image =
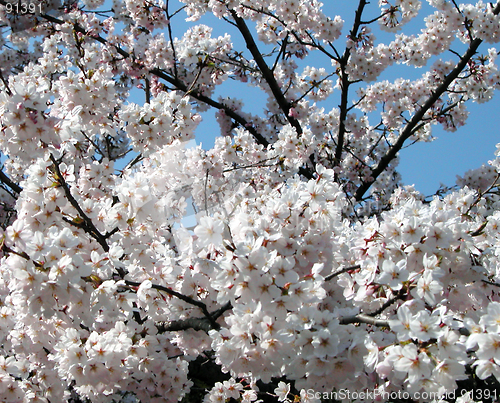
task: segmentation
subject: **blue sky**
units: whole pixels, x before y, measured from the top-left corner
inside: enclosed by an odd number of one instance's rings
[[[478,167],[494,157],[495,145],[500,142],[500,111],[498,97],[488,103],[479,105],[471,102],[467,104],[470,114],[467,124],[453,133],[443,131],[439,125],[433,126],[433,136],[438,138],[431,143],[418,143],[400,152],[400,164],[399,168],[404,184],[414,184],[419,191],[426,195],[434,193],[442,183],[449,186],[455,184],[457,174],[462,175],[469,169]],[[339,41],[339,49],[350,28],[358,2],[345,0],[325,1],[324,11],[331,16],[338,14],[345,20],[343,34]],[[212,111],[204,115],[205,121],[201,124],[197,141],[203,143],[204,148],[210,147],[218,130]],[[400,77],[415,79],[425,73],[425,68],[418,68],[395,65],[384,72],[383,78],[391,81]],[[401,32],[408,33],[419,33],[423,25],[423,19],[432,9],[424,0],[421,14]],[[228,24],[211,16],[198,22],[214,27],[214,35],[221,35],[228,30]],[[247,91],[245,101],[245,110],[258,112],[256,105],[249,105],[249,100],[259,96],[257,90],[241,88]],[[225,95],[239,96],[241,84],[229,83],[222,87]],[[372,24],[373,30],[377,38],[376,43],[393,39],[393,34],[376,31],[377,24]],[[367,19],[376,16],[378,9],[377,2],[373,1],[365,8]],[[240,44],[237,32],[229,30],[235,42]],[[181,24],[175,35],[180,36],[187,25]],[[315,56],[306,59],[310,64],[315,64]],[[454,59],[450,53],[442,57],[446,60]],[[326,62],[317,58],[316,62],[322,63]],[[174,21],[174,27],[181,21]]]
[[[449,186],[455,184],[456,175],[463,175],[467,170],[479,167],[484,163],[495,158],[494,153],[496,149],[496,144],[500,142],[500,120],[499,95],[497,90],[496,98],[486,104],[469,104],[470,115],[467,124],[453,133],[444,132],[437,125],[433,130],[437,140],[431,143],[424,143],[416,144],[401,152],[401,161],[399,169],[405,184],[415,184],[417,189],[426,195],[434,193],[441,183]]]
[[[467,124],[453,133],[445,132],[437,125],[433,127],[433,136],[438,139],[430,143],[418,143],[401,151],[399,168],[404,184],[413,184],[425,195],[430,195],[438,189],[441,183],[450,186],[455,184],[456,175],[463,175],[467,170],[478,167],[494,157],[495,145],[500,142],[500,104],[497,97],[488,103],[479,105],[471,102],[467,104],[470,115]],[[213,36],[222,35],[228,31],[231,35],[236,48],[244,50],[239,34],[233,27],[213,16],[205,16],[196,23],[184,22],[185,14],[181,13],[172,20],[173,35],[180,38],[189,26],[202,23],[214,28]],[[220,87],[216,95],[232,96],[239,97],[243,92],[244,110],[254,113],[262,113],[262,106],[265,102],[259,90],[230,81]],[[340,15],[345,21],[342,37],[335,43],[341,51],[343,43],[352,23],[358,2],[349,0],[325,0],[324,12],[332,17],[336,14]],[[210,148],[220,130],[214,116],[215,110],[203,114],[204,120],[197,131],[197,142],[202,143],[204,148]],[[400,77],[414,79],[419,77],[425,72],[425,68],[417,68],[399,65],[394,65],[384,72],[382,78],[392,81]],[[419,33],[424,24],[423,18],[434,10],[423,0],[421,14],[401,31],[406,34]],[[372,29],[377,38],[375,43],[389,42],[395,35],[377,31],[377,24],[372,24]],[[378,4],[375,0],[366,6],[366,20],[378,15]],[[306,58],[307,64],[330,66],[329,61],[318,55]],[[334,94],[330,103],[330,108],[338,104],[338,94]],[[442,56],[445,60],[456,60],[456,57],[449,53]],[[138,100],[134,95],[131,100],[140,103],[145,102],[142,94]],[[482,51],[486,52],[487,46],[483,46]],[[455,49],[459,50],[458,40]],[[265,48],[259,43],[260,49]]]

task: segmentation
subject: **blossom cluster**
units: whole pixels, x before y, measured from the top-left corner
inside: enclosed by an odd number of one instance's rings
[[[458,388],[500,384],[499,326],[500,320],[500,214],[499,207],[500,145],[494,160],[458,178],[457,185],[426,199],[411,186],[403,187],[397,168],[399,151],[409,143],[433,141],[432,125],[440,124],[450,132],[467,122],[466,102],[486,103],[500,86],[496,45],[500,40],[500,4],[459,4],[444,0],[380,0],[378,6],[359,0],[351,29],[347,33],[339,16],[328,17],[317,0],[182,0],[174,10],[174,2],[113,1],[112,11],[100,10],[101,0],[66,2],[56,15],[44,16],[30,30],[11,32],[0,40],[0,149],[4,163],[0,182],[0,402],[173,402],[185,398],[208,402],[241,401],[317,402],[316,393],[344,390],[445,396]],[[186,146],[202,127],[204,112],[214,109],[221,134],[210,149]],[[376,80],[396,63],[426,69],[419,77]],[[263,96],[255,101],[223,92],[232,83],[251,86]],[[419,34],[407,35],[401,30],[427,7],[431,9]],[[231,25],[231,34],[214,36],[207,13]],[[191,25],[180,38],[173,36],[175,23],[185,17]],[[308,64],[312,53],[322,58],[315,67]],[[0,7],[0,21],[6,21],[5,10]]]

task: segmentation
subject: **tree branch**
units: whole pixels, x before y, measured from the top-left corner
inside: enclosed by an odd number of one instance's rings
[[[69,186],[65,180],[61,172],[59,167],[59,163],[51,153],[50,158],[53,163],[54,171],[55,169],[56,179],[57,183],[62,187],[66,197],[70,203],[77,211],[80,218],[84,221],[80,224],[76,224],[67,219],[66,221],[75,226],[82,229],[96,240],[106,252],[109,251],[109,247],[106,241],[106,236],[101,234],[95,226],[92,221],[85,213],[71,193]]]
[[[174,45],[174,41],[172,32],[172,28],[170,23],[168,23],[167,28],[168,33],[174,61],[173,65],[174,73],[174,77],[178,78],[177,61],[177,57],[176,50]],[[180,10],[177,11],[172,15],[169,14],[169,0],[166,1],[165,9],[166,17],[169,22],[173,16],[178,12],[187,6],[183,6]]]
[[[380,314],[391,305],[395,302],[400,299],[403,299],[406,294],[406,293],[402,288],[390,299],[385,302],[380,308],[375,311],[371,313],[367,314],[367,316],[373,317],[378,315]]]
[[[12,181],[3,171],[4,170],[0,170],[0,181],[9,187],[14,191],[19,194],[23,191],[22,187]]]
[[[344,325],[349,324],[359,324],[363,323],[381,327],[389,327],[389,325],[388,321],[384,320],[376,319],[370,316],[363,314],[359,314],[357,315],[345,317],[340,318],[340,324]]]
[[[500,173],[497,173],[494,180],[489,186],[488,188],[483,191],[478,191],[478,194],[475,200],[471,204],[465,213],[465,215],[468,215],[469,213],[475,205],[477,205],[484,195],[488,193],[490,190],[499,185],[498,181],[500,177]]]
[[[221,326],[214,327],[208,318],[204,317],[199,318],[188,318],[183,320],[179,320],[168,322],[157,322],[156,325],[159,334],[171,331],[182,331],[190,329],[197,330],[195,331],[201,330],[207,333],[213,329],[218,330]]]
[[[183,301],[187,303],[195,306],[201,309],[206,318],[202,319],[207,319],[211,325],[214,329],[220,326],[216,323],[214,318],[208,311],[205,303],[196,300],[192,298],[173,290],[170,288],[164,286],[152,284],[152,288],[157,290],[162,291]],[[133,287],[138,287],[142,284],[140,283],[127,280],[124,280],[126,285]]]
[[[7,81],[5,79],[1,70],[0,71],[0,79],[1,81],[4,85],[9,96],[10,95],[11,97],[12,93],[12,92],[9,86]]]
[[[360,267],[359,263],[358,265],[356,265],[344,268],[340,270],[325,277],[324,281],[326,282],[331,280],[339,275],[350,271],[359,269]]]
[[[346,47],[343,55],[340,60],[341,78],[341,103],[339,107],[340,111],[339,122],[339,128],[337,144],[334,160],[334,166],[338,166],[341,162],[343,147],[344,149],[344,141],[346,130],[345,122],[346,122],[348,110],[349,90],[350,82],[348,74],[346,70],[347,65],[351,52],[350,48]],[[367,0],[360,0],[358,7],[355,14],[355,20],[349,36],[353,40],[357,37],[361,22],[361,18],[364,8],[367,4]]]
[[[239,17],[234,10],[229,10],[236,24],[244,39],[246,44],[262,74],[281,110],[282,110],[291,126],[295,128],[298,135],[304,133],[301,126],[297,119],[290,115],[290,106],[279,86],[272,72],[269,68],[257,46],[243,18]]]
[[[492,282],[488,280],[486,280],[482,279],[484,280],[480,280],[485,283],[496,287],[500,287],[500,284],[495,282]]]
[[[217,322],[215,328],[213,324],[206,316],[201,318],[188,318],[183,320],[179,320],[168,322],[157,322],[156,325],[159,333],[163,333],[169,331],[180,331],[190,329],[197,330],[201,330],[207,333],[212,329],[219,330],[220,326]],[[222,307],[215,311],[210,313],[210,317],[215,321],[225,312],[230,309],[232,309],[232,304],[229,302]]]
[[[352,316],[339,318],[341,324],[355,324],[364,323],[376,326],[385,327],[389,327],[388,321],[374,318],[376,316],[380,314],[391,305],[398,300],[403,298],[407,294],[402,288],[394,297],[386,301],[380,308],[375,311],[371,313],[365,314],[360,314]]]

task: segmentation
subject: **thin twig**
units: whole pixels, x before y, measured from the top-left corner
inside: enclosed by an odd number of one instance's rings
[[[7,81],[5,79],[1,70],[0,71],[0,79],[4,85],[9,96],[13,96],[11,95],[13,94],[9,86]]]
[[[173,290],[170,288],[160,285],[152,284],[152,288],[164,292],[181,300],[187,303],[195,306],[201,309],[206,318],[207,318],[213,327],[214,329],[218,326],[214,319],[208,311],[205,303],[196,300],[192,298]],[[135,282],[127,280],[124,280],[126,285],[133,287],[139,287],[142,283]]]
[[[337,73],[332,73],[330,74],[318,81],[313,83],[310,87],[310,88],[305,91],[299,98],[294,101],[295,104],[299,103],[301,101],[310,93],[316,88],[319,88],[320,85],[331,77],[335,75]]]
[[[489,187],[485,190],[479,193],[475,200],[474,201],[469,207],[465,213],[465,215],[468,215],[472,208],[480,201],[482,197],[490,191],[493,187],[498,186],[498,180],[500,177],[500,173],[497,173],[497,174],[494,180]]]
[[[174,42],[171,25],[170,22],[171,19],[179,10],[172,15],[169,14],[169,0],[167,0],[166,3],[164,11],[165,11],[167,19],[169,22],[167,26],[167,29],[170,42],[170,46],[172,50],[172,54],[174,62],[173,65],[174,73],[174,77],[177,78],[178,77],[177,62],[177,56],[175,47]],[[182,6],[181,11],[182,9],[187,6]]]
[[[80,130],[80,131],[84,136],[97,150],[103,157],[105,157],[105,153],[100,149],[99,145],[95,142],[86,134],[84,130]],[[109,152],[108,155],[109,157]]]
[[[403,288],[397,292],[395,296],[385,302],[380,308],[373,312],[366,314],[371,317],[372,317],[376,316],[380,314],[391,305],[397,301],[398,300],[403,298],[407,294],[406,293]]]
[[[132,161],[130,161],[122,171],[122,172],[121,176],[127,170],[133,167],[134,165],[143,160],[144,156],[143,158],[142,154],[138,154]]]
[[[195,77],[189,86],[183,97],[189,96],[191,93],[195,91],[195,86],[199,79],[203,70],[206,66],[206,61],[207,63],[208,56],[207,56],[204,61],[200,63],[198,72],[197,73]]]
[[[380,15],[379,16],[367,21],[361,21],[361,24],[366,25],[372,24],[372,23],[377,21],[385,16],[385,15],[393,13],[392,12],[392,11],[389,7],[389,9]]]
[[[327,276],[324,280],[325,282],[329,281],[338,276],[344,273],[354,270],[360,269],[361,266],[359,264],[357,265],[356,265],[344,268],[338,271]]]
[[[490,280],[486,280],[482,279],[484,280],[480,280],[485,283],[493,286],[500,287],[500,284],[499,283],[488,281]]]
[[[349,79],[349,75],[347,72],[347,66],[351,53],[351,49],[347,46],[344,53],[339,61],[341,73],[340,77],[341,95],[341,104],[339,105],[340,111],[338,136],[337,145],[334,158],[334,166],[339,166],[341,162],[342,154],[344,146],[344,140],[346,132],[346,123],[348,112],[349,88],[352,83]],[[358,31],[361,25],[361,18],[364,8],[367,4],[367,0],[360,0],[357,10],[356,10],[354,23],[349,35],[352,40],[358,35]]]

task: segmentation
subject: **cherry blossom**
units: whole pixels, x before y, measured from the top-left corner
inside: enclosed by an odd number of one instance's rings
[[[0,148],[3,164],[0,177],[0,400],[44,402],[164,402],[183,401],[224,402],[318,402],[333,391],[410,393],[412,401],[431,401],[416,397],[431,392],[435,403],[449,401],[453,390],[468,392],[455,400],[472,401],[478,388],[496,392],[500,381],[500,299],[500,225],[499,208],[500,144],[491,161],[458,177],[457,182],[427,198],[402,182],[398,169],[400,150],[417,142],[431,143],[435,124],[450,132],[467,123],[467,104],[490,102],[500,85],[497,60],[500,37],[500,4],[482,2],[461,4],[445,0],[382,0],[373,4],[363,0],[345,6],[350,15],[329,15],[329,5],[313,0],[251,0],[113,1],[89,0],[47,4],[44,12],[16,19],[8,11],[11,2],[0,1],[0,18],[4,29],[0,42]],[[212,147],[189,145],[204,130],[215,130],[205,121],[213,113],[221,131]],[[403,65],[414,73],[401,77],[392,75],[394,65]]]

